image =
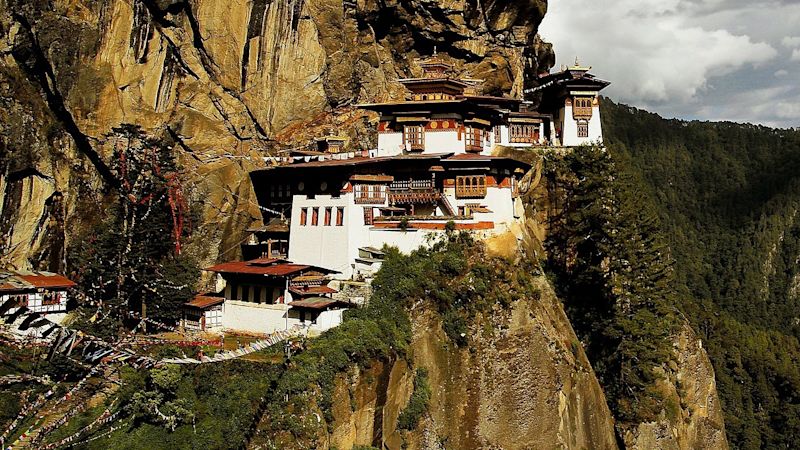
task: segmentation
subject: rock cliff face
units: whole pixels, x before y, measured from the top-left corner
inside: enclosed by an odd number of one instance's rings
[[[415,74],[414,58],[438,51],[449,56],[459,71],[485,80],[486,92],[520,94],[529,74],[549,68],[554,61],[550,46],[540,40],[536,32],[546,10],[545,0],[389,0],[99,0],[1,0],[0,7],[0,96],[3,132],[0,136],[0,183],[6,200],[0,203],[0,225],[6,237],[0,244],[5,263],[20,267],[35,265],[61,271],[72,231],[81,226],[85,198],[101,199],[108,185],[114,185],[107,134],[122,123],[132,123],[174,141],[181,154],[186,184],[195,187],[196,199],[204,204],[204,222],[209,232],[200,239],[211,260],[241,240],[241,229],[260,219],[244,174],[248,168],[264,163],[257,158],[280,147],[309,146],[313,138],[330,131],[349,134],[355,144],[370,143],[369,118],[351,106],[360,102],[385,100],[401,92],[395,78]],[[57,192],[60,200],[56,208],[51,198]]]
[[[64,271],[71,239],[102,215],[106,195],[115,184],[108,133],[122,123],[133,123],[174,143],[184,170],[183,179],[194,201],[202,205],[202,221],[190,249],[206,261],[235,258],[245,228],[261,219],[246,172],[264,164],[260,157],[279,148],[308,146],[314,137],[332,131],[348,134],[354,144],[370,144],[373,118],[352,107],[359,102],[383,101],[401,94],[395,78],[418,74],[413,59],[437,51],[446,55],[460,72],[483,80],[486,93],[520,95],[531,74],[548,69],[554,60],[550,47],[536,33],[547,7],[544,0],[0,0],[0,264]],[[377,442],[399,449],[404,439],[409,448],[616,448],[614,425],[600,387],[562,309],[542,277],[540,299],[520,299],[513,310],[478,325],[473,350],[448,349],[439,318],[418,310],[411,365],[428,368],[434,389],[430,414],[415,433],[397,431],[397,416],[410,395],[413,375],[406,361],[378,365],[339,386],[331,444],[340,448]],[[680,405],[680,421],[665,420],[624,430],[624,441],[628,448],[721,448],[725,442],[712,371],[698,340],[688,331],[677,338],[676,351],[683,358],[670,385]],[[531,178],[537,211],[530,211],[533,244],[545,239],[548,208],[556,208],[536,170]]]
[[[687,323],[675,339],[674,348],[677,362],[669,371],[667,379],[661,386],[669,402],[676,406],[670,418],[665,411],[658,421],[624,428],[623,435],[626,448],[633,449],[727,449],[728,445],[726,438],[722,411],[716,388],[715,377],[712,365],[700,341]]]
[[[391,449],[462,449],[485,448],[521,449],[616,449],[614,422],[591,366],[579,344],[560,303],[542,275],[536,279],[539,297],[518,299],[511,310],[500,310],[471,324],[469,347],[460,349],[453,346],[443,330],[441,317],[422,306],[411,312],[414,329],[409,361],[377,362],[369,368],[340,378],[334,396],[333,423],[329,426],[330,436],[318,440],[333,448],[348,449],[358,444]],[[428,411],[415,431],[398,430],[398,416],[406,405],[413,390],[414,371],[409,366],[426,368],[432,393]],[[302,447],[302,442],[282,442],[286,447]]]

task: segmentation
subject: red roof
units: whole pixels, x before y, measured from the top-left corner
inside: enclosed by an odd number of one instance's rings
[[[330,294],[337,293],[337,290],[327,286],[316,286],[302,287],[299,286],[295,287],[290,287],[289,291],[294,294],[301,295],[317,295]]]
[[[263,258],[258,258],[245,262],[251,265],[272,265],[279,262],[287,262],[287,260],[279,258],[265,258],[261,257]]]
[[[32,272],[28,273],[6,272],[0,272],[0,291],[23,291],[39,289],[43,289],[70,288],[76,286],[76,283],[61,275],[47,272]]]
[[[204,309],[221,304],[225,301],[224,297],[215,296],[211,296],[206,294],[200,294],[195,297],[189,302],[185,303],[186,306],[195,307],[195,308]]]
[[[284,277],[302,272],[306,270],[313,270],[325,273],[335,273],[336,271],[310,265],[294,264],[281,259],[258,258],[254,260],[222,263],[208,268],[205,270],[220,273],[260,275]]]
[[[339,300],[329,299],[331,298],[315,297],[317,298],[312,298],[290,302],[289,305],[296,308],[319,309],[324,309],[337,306],[344,307],[349,307],[354,306],[349,303]]]
[[[58,287],[67,288],[73,287],[78,284],[61,275],[55,274],[52,275],[36,274],[34,275],[25,275],[21,276],[22,279],[38,288],[54,288]]]
[[[286,263],[270,265],[251,264],[248,262],[227,262],[207,268],[206,270],[221,273],[232,273],[262,275],[284,276],[300,272],[309,268],[312,266]]]

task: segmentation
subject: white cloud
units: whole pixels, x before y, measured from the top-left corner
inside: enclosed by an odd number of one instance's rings
[[[754,122],[753,117],[759,117],[758,122],[772,127],[795,127],[800,125],[800,91],[791,86],[779,86],[777,87],[757,88],[739,93],[729,97],[724,105],[706,108],[699,112],[705,115],[714,117],[718,120],[727,120],[741,122]]]
[[[785,47],[789,48],[793,48],[800,47],[800,36],[785,36],[781,41],[781,42]]]
[[[800,49],[794,49],[791,56],[791,61],[793,61],[800,62]]]
[[[540,31],[545,40],[553,41],[559,62],[566,63],[578,55],[584,63],[594,65],[594,74],[613,82],[607,93],[622,101],[645,105],[672,102],[692,102],[700,91],[705,90],[711,77],[729,74],[743,67],[762,64],[777,56],[777,51],[769,44],[754,41],[746,35],[736,35],[723,29],[708,30],[696,25],[689,25],[680,12],[688,6],[682,0],[621,0],[614,2],[603,2],[602,6],[592,0],[562,0],[550,3],[550,8]]]
[[[782,69],[775,72],[774,75],[777,78],[781,78],[785,77],[789,75],[789,73],[787,70],[783,69]]]

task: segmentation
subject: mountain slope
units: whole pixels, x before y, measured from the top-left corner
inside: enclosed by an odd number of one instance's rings
[[[602,112],[606,144],[615,151],[621,168],[642,180],[644,195],[657,210],[675,260],[681,309],[701,336],[715,368],[729,438],[736,449],[791,447],[800,440],[800,382],[798,328],[800,269],[800,223],[796,220],[800,201],[800,131],[778,130],[752,125],[665,120],[659,116],[605,100]]]

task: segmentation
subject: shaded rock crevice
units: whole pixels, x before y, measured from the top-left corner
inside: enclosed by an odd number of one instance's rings
[[[19,66],[23,69],[30,80],[35,80],[43,93],[51,111],[74,141],[78,150],[89,159],[98,173],[108,186],[116,187],[120,184],[108,166],[90,143],[89,139],[79,128],[72,115],[66,106],[64,98],[59,91],[54,72],[45,53],[40,46],[31,25],[25,17],[19,14],[13,13],[12,17],[19,26],[19,32],[16,37],[12,51],[12,55]]]

